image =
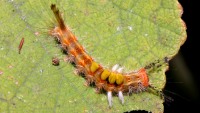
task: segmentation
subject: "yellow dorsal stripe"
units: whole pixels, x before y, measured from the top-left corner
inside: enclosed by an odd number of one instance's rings
[[[108,79],[109,83],[111,84],[115,83],[116,79],[116,73],[111,73]]]
[[[106,80],[110,74],[111,72],[110,71],[105,69],[102,73],[101,75],[101,79],[104,80]]]
[[[123,75],[121,74],[117,74],[116,79],[116,83],[119,85],[123,83],[124,79]]]
[[[99,68],[99,64],[93,61],[90,67],[90,71],[93,73]]]

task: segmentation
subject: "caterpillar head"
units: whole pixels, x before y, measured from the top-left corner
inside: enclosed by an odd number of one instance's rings
[[[137,92],[144,91],[149,85],[149,81],[148,76],[144,68],[140,69],[140,70],[136,72],[132,72],[125,75],[124,86],[124,88],[125,86],[128,91],[129,89],[129,92]]]

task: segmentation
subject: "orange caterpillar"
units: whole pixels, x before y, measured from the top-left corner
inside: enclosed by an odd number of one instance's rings
[[[103,90],[107,92],[108,101],[110,108],[112,105],[112,93],[118,93],[119,100],[120,100],[123,105],[124,101],[123,93],[131,93],[145,91],[149,86],[150,88],[149,81],[145,68],[141,68],[140,70],[128,73],[122,73],[122,68],[117,68],[120,66],[118,65],[113,66],[112,70],[106,69],[102,66],[93,60],[93,58],[86,52],[82,46],[78,41],[76,37],[69,29],[64,23],[64,22],[58,9],[57,9],[55,4],[51,4],[51,10],[52,10],[55,16],[58,23],[58,26],[53,29],[50,31],[50,35],[56,37],[61,44],[64,51],[68,52],[69,58],[68,56],[69,61],[75,63],[76,66],[79,73],[83,73],[84,74],[88,84],[93,83],[95,83],[97,91],[101,91]]]

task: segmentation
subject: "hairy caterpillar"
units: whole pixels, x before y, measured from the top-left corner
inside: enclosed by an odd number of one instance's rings
[[[83,47],[78,41],[76,37],[69,29],[65,24],[63,19],[58,9],[55,4],[51,4],[51,10],[52,10],[55,16],[58,23],[58,25],[54,29],[50,30],[50,35],[57,38],[57,40],[61,43],[62,47],[63,50],[68,53],[68,60],[69,62],[73,62],[76,66],[78,74],[79,73],[84,74],[85,77],[88,84],[94,83],[96,87],[97,91],[106,91],[107,93],[108,101],[110,108],[112,105],[112,93],[117,93],[120,100],[122,104],[124,103],[124,99],[123,94],[129,93],[128,94],[141,92],[146,90],[148,88],[154,89],[149,83],[149,79],[147,73],[146,74],[146,69],[151,67],[152,64],[136,71],[134,71],[127,73],[122,72],[123,68],[119,67],[119,65],[117,64],[113,66],[112,70],[107,69],[98,63],[85,51]],[[163,97],[162,92],[157,92],[162,95]]]

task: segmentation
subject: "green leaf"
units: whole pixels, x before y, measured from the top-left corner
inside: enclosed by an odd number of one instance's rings
[[[48,31],[57,25],[55,18],[49,7],[53,3],[57,4],[64,17],[66,23],[71,29],[73,33],[77,36],[79,41],[93,58],[104,66],[110,69],[114,64],[119,64],[125,68],[125,72],[131,71],[139,69],[156,60],[161,59],[167,56],[172,57],[177,54],[181,45],[186,41],[186,27],[181,19],[182,11],[181,7],[177,0],[98,0],[94,1],[82,0],[17,0],[4,0],[0,2],[1,11],[0,9],[0,112],[43,112],[41,113],[57,112],[122,112],[134,110],[143,110],[155,112],[164,112],[163,101],[158,95],[147,92],[125,96],[125,104],[121,105],[116,95],[113,99],[113,106],[110,110],[108,106],[106,94],[96,94],[94,88],[84,86],[85,79],[73,73],[75,68],[70,64],[63,61],[65,54],[62,53],[59,47],[55,42],[54,38],[48,35]],[[148,73],[151,84],[161,90],[166,84],[165,73],[167,66],[165,65],[160,68],[154,70]],[[61,59],[60,66],[53,66],[51,61],[53,56]],[[20,54],[18,54],[18,48],[20,41],[23,37],[25,41]]]

